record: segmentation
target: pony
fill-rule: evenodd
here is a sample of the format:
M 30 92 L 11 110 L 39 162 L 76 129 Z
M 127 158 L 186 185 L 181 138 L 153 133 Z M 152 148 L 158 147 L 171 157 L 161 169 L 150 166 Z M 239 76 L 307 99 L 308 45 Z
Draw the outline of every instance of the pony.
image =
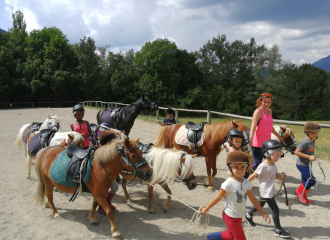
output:
M 58 145 L 67 146 L 70 144 L 75 145 L 77 145 L 83 147 L 83 143 L 84 139 L 79 133 L 72 131 L 68 132 L 56 132 L 53 136 L 50 141 L 49 147 Z M 30 154 L 29 148 L 32 138 L 39 132 L 35 132 L 31 134 L 30 134 L 28 138 L 27 147 L 27 154 L 25 164 L 25 168 L 27 171 L 26 179 L 31 179 L 31 171 L 32 159 L 36 158 Z
M 90 179 L 86 186 L 94 197 L 92 207 L 89 215 L 89 219 L 91 223 L 97 222 L 95 215 L 95 211 L 98 204 L 100 204 L 105 211 L 110 221 L 111 227 L 112 237 L 121 237 L 121 233 L 119 231 L 114 219 L 114 213 L 108 204 L 105 197 L 109 189 L 120 172 L 125 168 L 138 174 L 138 177 L 144 180 L 149 180 L 152 175 L 152 170 L 146 160 L 142 157 L 142 153 L 137 146 L 139 139 L 134 141 L 127 138 L 124 140 L 120 140 L 109 143 L 95 151 L 91 169 L 91 174 Z M 76 189 L 73 187 L 69 187 L 56 183 L 50 176 L 50 168 L 56 158 L 64 149 L 58 146 L 48 148 L 44 148 L 39 151 L 36 157 L 35 169 L 38 176 L 39 182 L 35 198 L 35 200 L 41 205 L 45 204 L 50 206 L 54 218 L 59 216 L 53 201 L 53 192 L 54 186 L 61 191 L 67 193 L 73 193 Z M 49 200 L 45 203 L 45 196 Z
M 111 128 L 113 128 L 117 129 L 121 131 L 125 131 L 125 134 L 128 136 L 136 118 L 143 110 L 145 110 L 149 111 L 149 113 L 158 109 L 158 106 L 154 103 L 143 97 L 142 98 L 131 104 L 123 108 L 118 109 L 117 113 L 119 113 L 118 119 L 114 119 L 113 121 L 110 121 L 110 117 L 111 113 L 116 109 L 112 108 L 108 109 L 109 108 L 101 109 L 97 114 L 97 123 L 100 124 L 103 122 L 107 122 L 110 124 Z M 122 113 L 120 113 L 121 109 L 122 109 Z
M 49 115 L 47 119 L 45 119 L 43 123 L 34 122 L 32 123 L 23 125 L 20 129 L 15 141 L 15 145 L 19 150 L 23 150 L 24 156 L 27 157 L 27 141 L 29 136 L 32 132 L 39 131 L 45 129 L 55 129 L 57 132 L 60 126 L 59 118 L 56 115 L 51 117 Z
M 212 179 L 217 173 L 216 163 L 216 159 L 221 150 L 222 145 L 227 139 L 227 135 L 230 130 L 236 128 L 242 131 L 247 128 L 244 124 L 242 120 L 238 123 L 234 120 L 231 121 L 212 124 L 205 124 L 204 131 L 205 136 L 204 143 L 199 148 L 200 155 L 205 157 L 206 166 L 207 172 L 207 180 L 206 185 L 208 185 L 210 189 L 214 189 L 211 184 Z M 180 124 L 175 124 L 170 126 L 165 126 L 160 129 L 156 137 L 153 142 L 156 147 L 173 148 L 184 151 L 190 154 L 194 154 L 194 150 L 189 148 L 188 146 L 178 145 L 175 141 L 175 136 L 177 132 L 182 125 Z
M 152 177 L 148 182 L 148 200 L 147 211 L 150 213 L 155 213 L 152 203 L 153 197 L 153 185 L 158 183 L 167 193 L 171 195 L 172 192 L 167 184 L 169 180 L 181 182 L 186 185 L 189 190 L 194 190 L 197 186 L 197 182 L 193 173 L 194 164 L 193 159 L 194 156 L 186 154 L 185 152 L 174 149 L 167 149 L 155 147 L 152 147 L 146 155 L 147 162 L 151 165 L 153 169 L 153 173 Z M 119 174 L 123 177 L 122 182 L 122 186 L 125 196 L 126 202 L 133 202 L 129 195 L 126 186 L 128 180 L 129 182 L 132 178 L 132 174 L 126 171 Z M 169 210 L 171 203 L 171 198 L 172 197 L 168 195 L 166 202 L 164 202 L 163 207 L 164 212 L 167 212 Z
M 274 128 L 277 133 L 285 140 L 283 141 L 285 142 L 281 143 L 285 149 L 289 151 L 293 155 L 297 147 L 297 145 L 295 142 L 295 138 L 294 134 L 292 130 L 289 126 L 283 126 L 275 125 Z M 273 139 L 277 141 L 279 141 L 279 140 L 272 132 L 271 137 L 271 139 Z

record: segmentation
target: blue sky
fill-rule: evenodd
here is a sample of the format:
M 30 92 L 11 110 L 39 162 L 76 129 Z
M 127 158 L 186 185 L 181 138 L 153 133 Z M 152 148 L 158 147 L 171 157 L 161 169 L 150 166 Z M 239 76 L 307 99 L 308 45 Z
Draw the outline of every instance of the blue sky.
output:
M 126 51 L 132 48 L 136 51 L 142 47 L 146 41 L 151 41 L 161 37 L 165 37 L 175 41 L 178 47 L 192 51 L 197 50 L 214 37 L 225 34 L 228 41 L 241 40 L 245 42 L 254 37 L 259 45 L 263 44 L 270 48 L 273 44 L 279 45 L 284 59 L 299 65 L 303 63 L 311 63 L 330 55 L 330 1 L 322 0 L 219 0 L 85 0 L 0 0 L 0 28 L 7 30 L 12 26 L 11 14 L 17 10 L 20 10 L 24 13 L 28 31 L 54 26 L 60 28 L 67 37 L 71 43 L 76 43 L 85 36 L 91 36 L 95 41 L 97 46 L 111 45 L 110 50 L 115 52 Z

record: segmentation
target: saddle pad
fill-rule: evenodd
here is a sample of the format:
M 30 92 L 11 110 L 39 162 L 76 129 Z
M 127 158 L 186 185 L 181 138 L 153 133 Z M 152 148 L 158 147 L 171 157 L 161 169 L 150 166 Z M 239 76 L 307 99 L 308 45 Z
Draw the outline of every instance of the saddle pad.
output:
M 40 149 L 41 149 L 38 145 L 40 136 L 40 132 L 39 132 L 35 134 L 32 138 L 29 145 L 28 149 L 31 156 L 35 156 Z
M 30 125 L 28 126 L 27 126 L 23 132 L 22 137 L 22 141 L 25 143 L 27 143 L 28 137 L 30 135 L 31 129 L 31 125 Z
M 112 113 L 111 109 L 107 110 L 102 116 L 102 122 L 110 122 L 111 118 L 110 120 L 111 115 L 111 111 Z
M 71 159 L 67 155 L 67 150 L 64 150 L 57 156 L 50 169 L 50 176 L 54 182 L 55 182 L 62 185 L 70 187 L 74 187 L 76 186 L 75 182 L 73 182 L 72 178 L 68 177 L 67 182 L 65 181 L 66 179 L 66 173 L 68 165 Z M 84 184 L 87 184 L 89 181 L 91 173 L 91 167 L 93 160 L 89 160 L 87 166 L 86 174 L 84 175 L 82 179 Z
M 177 132 L 175 136 L 175 142 L 179 145 L 188 146 L 191 150 L 194 146 L 194 144 L 188 141 L 187 137 L 188 129 L 184 126 L 186 125 L 182 125 Z M 205 136 L 204 131 L 203 132 L 200 140 L 197 144 L 199 147 L 204 144 L 204 140 Z M 205 131 L 205 128 L 204 129 Z

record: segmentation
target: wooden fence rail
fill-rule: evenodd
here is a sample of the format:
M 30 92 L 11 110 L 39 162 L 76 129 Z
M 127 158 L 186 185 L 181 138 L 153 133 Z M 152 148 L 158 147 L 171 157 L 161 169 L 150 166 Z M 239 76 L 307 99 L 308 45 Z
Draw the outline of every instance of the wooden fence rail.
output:
M 186 112 L 206 113 L 206 120 L 210 125 L 211 123 L 211 114 L 219 115 L 224 116 L 241 119 L 252 120 L 252 117 L 243 116 L 232 114 L 206 110 L 180 109 L 182 108 L 172 108 L 175 112 L 175 118 L 177 123 L 179 119 L 179 111 Z M 79 103 L 85 106 L 86 106 L 105 108 L 106 105 L 108 107 L 106 108 L 124 106 L 131 105 L 117 102 L 113 102 L 91 101 L 86 101 Z M 307 122 L 301 122 L 284 120 L 274 119 L 273 122 L 276 123 L 282 124 L 297 125 L 302 126 Z M 159 109 L 165 110 L 168 108 L 164 107 L 159 107 L 159 108 L 156 112 L 156 119 L 159 119 Z M 323 128 L 330 128 L 330 124 L 318 124 Z

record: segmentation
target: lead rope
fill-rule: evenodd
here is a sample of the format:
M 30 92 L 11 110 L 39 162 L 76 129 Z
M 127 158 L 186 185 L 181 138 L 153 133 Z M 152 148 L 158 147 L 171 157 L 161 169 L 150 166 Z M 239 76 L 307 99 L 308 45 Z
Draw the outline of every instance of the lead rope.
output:
M 189 222 L 190 228 L 197 230 L 197 229 L 200 225 L 202 217 L 203 214 L 202 214 L 200 210 L 205 206 L 200 207 L 198 211 L 196 210 L 191 206 L 185 203 L 179 199 L 170 194 L 168 194 L 163 188 L 162 190 L 169 196 L 170 196 L 180 202 L 194 211 L 196 211 L 195 212 L 192 218 Z M 205 220 L 204 227 L 205 231 L 206 229 L 209 225 L 210 219 L 209 214 L 206 213 L 204 214 L 206 219 Z M 154 187 L 156 186 L 148 182 L 146 183 Z

